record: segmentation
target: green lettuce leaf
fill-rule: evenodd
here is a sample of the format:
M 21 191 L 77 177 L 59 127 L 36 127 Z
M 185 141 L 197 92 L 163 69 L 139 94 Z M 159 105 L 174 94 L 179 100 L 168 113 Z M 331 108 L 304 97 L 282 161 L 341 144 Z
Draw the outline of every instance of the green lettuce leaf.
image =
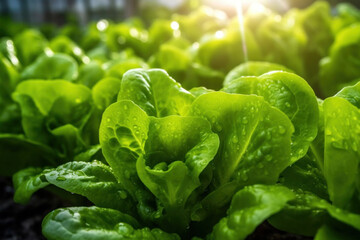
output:
M 216 32 L 214 31 L 220 30 L 225 27 L 228 20 L 227 16 L 224 12 L 210 8 L 211 7 L 202 6 L 191 12 L 187 15 L 174 15 L 173 18 L 175 21 L 179 23 L 179 29 L 183 35 L 188 39 L 193 42 L 198 41 L 201 37 L 207 33 L 212 32 Z
M 79 75 L 76 81 L 76 82 L 84 85 L 90 88 L 94 88 L 92 87 L 103 78 L 105 74 L 105 72 L 102 68 L 101 64 L 95 61 L 89 62 L 91 63 L 81 65 L 79 69 Z
M 100 207 L 105 207 L 120 210 L 127 213 L 134 214 L 135 206 L 131 197 L 123 187 L 121 183 L 118 183 L 110 167 L 98 161 L 91 162 L 72 162 L 59 166 L 56 168 L 29 168 L 20 171 L 13 176 L 13 179 L 15 191 L 14 200 L 15 202 L 24 204 L 28 202 L 33 193 L 49 185 L 53 185 L 70 192 L 78 194 L 87 198 L 96 205 Z
M 326 211 L 323 206 L 325 200 L 322 200 L 314 195 L 299 190 L 295 192 L 296 194 L 296 199 L 289 201 L 287 205 L 278 214 L 274 215 L 269 219 L 269 223 L 278 229 L 284 231 L 307 236 L 314 236 L 319 228 L 329 219 L 328 215 Z
M 360 82 L 359 82 L 352 86 L 345 87 L 341 90 L 334 96 L 339 97 L 340 97 L 345 99 L 355 106 L 360 109 Z
M 46 52 L 50 49 L 47 48 L 48 43 L 44 36 L 37 30 L 33 29 L 26 29 L 14 37 L 14 43 L 17 51 L 18 57 L 20 61 L 23 66 L 27 66 L 34 62 L 36 58 L 45 52 Z
M 324 144 L 325 140 L 324 121 L 323 101 L 324 100 L 317 98 L 318 104 L 319 114 L 318 129 L 318 133 L 316 137 L 312 143 L 311 142 L 310 149 L 312 154 L 315 158 L 317 162 L 317 164 L 322 171 L 323 173 L 324 165 Z
M 186 115 L 194 98 L 191 93 L 182 88 L 180 84 L 170 77 L 164 70 L 157 69 L 145 70 L 137 69 L 128 71 L 123 77 L 120 91 L 118 96 L 118 100 L 131 100 L 145 111 L 150 116 L 163 117 L 171 115 Z
M 197 117 L 170 116 L 162 118 L 149 117 L 145 112 L 131 101 L 121 101 L 113 104 L 105 110 L 100 128 L 100 141 L 105 158 L 113 169 L 116 176 L 139 202 L 143 201 L 137 195 L 142 192 L 150 191 L 165 210 L 165 215 L 162 225 L 169 229 L 181 232 L 185 230 L 189 221 L 189 212 L 185 210 L 187 202 L 191 194 L 197 194 L 193 191 L 203 184 L 210 183 L 200 175 L 207 172 L 205 170 L 216 154 L 219 143 L 217 135 L 211 132 L 210 124 L 205 120 Z
M 45 237 L 50 240 L 79 240 L 83 239 L 100 240 L 104 239 L 113 240 L 124 239 L 165 240 L 181 240 L 176 234 L 170 234 L 158 229 L 141 228 L 138 222 L 133 217 L 115 210 L 96 207 L 74 207 L 70 208 L 58 209 L 48 214 L 44 219 L 42 225 L 42 231 Z
M 16 172 L 22 169 L 30 167 L 39 167 L 49 165 L 53 165 L 57 163 L 58 159 L 54 152 L 49 147 L 39 143 L 26 139 L 23 135 L 5 134 L 0 134 L 0 176 L 11 176 Z
M 231 205 L 227 212 L 227 216 L 221 219 L 219 223 L 215 225 L 211 234 L 207 239 L 212 240 L 240 240 L 244 239 L 255 230 L 255 228 L 272 215 L 278 212 L 284 208 L 287 202 L 295 198 L 295 194 L 287 188 L 280 186 L 254 185 L 252 186 L 248 186 L 236 193 L 232 199 Z
M 231 81 L 244 76 L 260 76 L 266 73 L 273 71 L 280 71 L 293 72 L 293 71 L 279 64 L 278 64 L 267 62 L 250 61 L 245 63 L 241 64 L 230 71 L 226 76 L 223 85 L 226 86 L 230 85 Z
M 260 50 L 254 37 L 250 31 L 247 31 L 246 35 L 244 36 L 240 33 L 240 29 L 234 29 L 236 28 L 225 31 L 219 31 L 214 34 L 209 34 L 208 36 L 204 36 L 199 43 L 199 47 L 196 53 L 196 58 L 200 64 L 210 67 L 212 69 L 218 70 L 226 73 L 232 69 L 236 66 L 248 60 L 255 60 L 255 61 L 260 59 Z M 246 51 L 244 51 L 243 45 L 246 40 Z
M 122 23 L 110 25 L 106 33 L 106 44 L 110 50 L 114 51 L 118 51 L 122 49 L 129 48 L 133 49 L 135 53 L 139 56 L 143 58 L 147 58 L 151 51 L 149 39 L 148 32 L 140 26 L 135 26 L 128 22 L 122 22 Z
M 296 191 L 296 199 L 290 201 L 283 210 L 269 219 L 269 221 L 272 225 L 281 230 L 298 234 L 309 236 L 314 236 L 319 228 L 324 224 L 328 222 L 335 221 L 336 225 L 346 224 L 346 226 L 353 229 L 360 230 L 360 215 L 336 207 L 325 200 L 305 191 Z
M 120 79 L 122 79 L 124 74 L 129 70 L 134 69 L 140 68 L 147 69 L 148 67 L 146 63 L 140 58 L 137 58 L 133 57 L 124 60 L 116 61 L 115 62 L 110 64 L 105 70 L 105 76 L 108 77 L 112 77 Z
M 51 40 L 49 43 L 49 48 L 54 52 L 59 53 L 63 53 L 70 56 L 76 60 L 79 64 L 83 63 L 87 63 L 89 62 L 89 58 L 85 55 L 84 51 L 68 37 L 63 35 L 59 35 Z
M 14 90 L 19 79 L 19 75 L 17 71 L 10 61 L 2 55 L 0 53 L 0 76 L 1 80 L 0 87 L 0 106 L 4 105 L 10 101 L 11 101 L 11 94 Z
M 294 13 L 290 10 L 283 18 L 279 15 L 274 15 L 263 20 L 256 29 L 255 35 L 262 52 L 262 58 L 263 60 L 283 65 L 303 77 L 305 73 L 305 67 L 302 58 L 298 57 L 294 58 L 294 56 L 301 56 L 307 41 L 307 37 L 303 29 L 303 28 L 297 26 L 289 15 Z
M 357 137 L 360 132 L 360 126 L 359 121 L 360 117 L 360 113 L 359 109 L 343 98 L 337 97 L 332 97 L 324 101 L 325 136 L 324 167 L 324 174 L 327 182 L 330 198 L 334 205 L 343 208 L 349 208 L 349 204 L 354 195 L 358 197 L 359 172 L 358 174 L 359 163 L 360 139 Z
M 220 141 L 220 147 L 214 162 L 215 166 L 213 185 L 217 187 L 232 181 L 236 181 L 242 186 L 258 183 L 275 183 L 279 175 L 290 163 L 290 138 L 293 131 L 293 127 L 287 116 L 277 109 L 270 106 L 262 97 L 223 93 L 224 92 L 215 92 L 202 95 L 196 99 L 192 105 L 190 114 L 196 116 L 200 116 L 208 120 L 211 124 L 213 131 L 219 135 Z
M 350 240 L 354 240 L 359 239 L 360 235 L 360 232 L 358 231 L 345 231 L 342 229 L 338 229 L 335 227 L 334 227 L 327 225 L 323 225 L 318 231 L 314 239 L 315 240 L 345 240 L 343 239 Z
M 52 53 L 48 55 L 42 55 L 37 58 L 32 64 L 25 68 L 21 74 L 21 78 L 24 80 L 29 79 L 48 79 L 46 80 L 55 79 L 63 79 L 69 81 L 73 81 L 77 78 L 78 74 L 78 66 L 73 58 L 65 54 L 59 53 L 54 54 Z
M 13 94 L 14 100 L 20 105 L 22 117 L 22 124 L 26 137 L 32 140 L 54 147 L 61 153 L 69 157 L 84 150 L 85 144 L 81 137 L 81 129 L 87 121 L 91 114 L 93 106 L 92 107 L 91 91 L 84 86 L 71 83 L 67 81 L 61 80 L 48 81 L 44 80 L 31 80 L 20 83 Z
M 336 35 L 335 41 L 331 47 L 330 52 L 328 57 L 323 59 L 320 63 L 320 82 L 319 82 L 321 93 L 326 97 L 331 96 L 337 92 L 345 85 L 351 84 L 351 82 L 359 77 L 359 67 L 358 54 L 356 50 L 360 44 L 360 24 L 358 23 L 349 26 L 341 31 Z
M 205 198 L 201 200 L 193 210 L 192 219 L 196 221 L 204 220 L 210 215 L 220 215 L 231 199 L 236 190 L 248 185 L 257 184 L 274 184 L 278 179 L 279 175 L 285 168 L 291 164 L 290 155 L 291 136 L 294 130 L 290 121 L 286 115 L 279 110 L 270 106 L 262 97 L 236 94 L 231 94 L 220 92 L 214 92 L 201 95 L 194 102 L 191 109 L 191 115 L 200 116 L 208 120 L 211 124 L 213 131 L 219 135 L 220 141 L 220 146 L 216 156 L 213 162 L 214 166 L 213 177 L 210 187 L 211 190 Z
M 322 170 L 319 166 L 316 157 L 309 151 L 305 156 L 292 165 L 285 169 L 285 171 L 281 174 L 280 181 L 281 184 L 290 188 L 299 191 L 306 191 L 310 192 L 323 199 L 329 200 L 329 196 L 327 190 L 327 184 Z
M 0 39 L 0 52 L 4 57 L 8 59 L 8 60 L 16 69 L 20 69 L 21 68 L 21 64 L 17 56 L 17 52 L 13 41 L 9 38 L 5 37 Z
M 291 161 L 294 162 L 296 161 L 305 155 L 311 143 L 315 138 L 317 134 L 318 116 L 318 106 L 315 94 L 311 88 L 304 79 L 294 74 L 285 72 L 271 72 L 257 77 L 242 77 L 234 80 L 224 87 L 223 91 L 231 93 L 250 94 L 255 94 L 261 96 L 273 106 L 279 109 L 289 117 L 295 129 L 295 131 L 292 137 Z
M 102 79 L 95 84 L 92 89 L 92 96 L 95 104 L 99 109 L 104 110 L 110 105 L 115 102 L 116 102 L 118 94 L 120 90 L 121 84 L 121 80 L 114 78 L 108 77 L 110 78 L 106 78 Z

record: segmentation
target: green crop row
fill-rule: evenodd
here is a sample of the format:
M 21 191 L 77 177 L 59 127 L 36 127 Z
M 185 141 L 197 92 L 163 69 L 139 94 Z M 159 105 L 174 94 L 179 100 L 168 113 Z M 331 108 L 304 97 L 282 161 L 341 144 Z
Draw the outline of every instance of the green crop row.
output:
M 51 189 L 56 194 L 88 199 L 94 206 L 77 206 L 54 210 L 45 217 L 42 226 L 44 236 L 50 240 L 87 239 L 206 239 L 226 240 L 245 239 L 264 221 L 281 230 L 322 240 L 360 238 L 360 82 L 360 11 L 347 4 L 338 5 L 335 15 L 331 15 L 329 5 L 321 1 L 304 10 L 293 9 L 281 16 L 266 9 L 256 13 L 250 9 L 244 16 L 242 28 L 237 18 L 230 19 L 222 12 L 203 7 L 188 16 L 174 15 L 171 20 L 157 19 L 147 28 L 138 18 L 117 24 L 104 20 L 91 24 L 84 30 L 70 24 L 58 31 L 55 36 L 8 21 L 2 21 L 0 45 L 0 175 L 13 177 L 15 202 L 26 204 L 34 192 L 44 188 Z

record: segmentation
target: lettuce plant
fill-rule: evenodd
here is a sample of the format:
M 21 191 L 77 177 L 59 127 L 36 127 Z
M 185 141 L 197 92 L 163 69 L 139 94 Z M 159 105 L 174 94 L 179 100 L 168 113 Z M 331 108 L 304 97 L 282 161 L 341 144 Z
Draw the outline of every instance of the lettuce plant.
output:
M 72 206 L 51 211 L 43 220 L 42 229 L 46 239 L 193 239 L 230 240 L 245 239 L 264 221 L 281 230 L 322 240 L 329 239 L 360 239 L 359 176 L 359 130 L 360 84 L 344 87 L 357 81 L 358 11 L 348 5 L 339 6 L 337 16 L 330 16 L 328 3 L 319 1 L 305 10 L 294 9 L 281 16 L 266 9 L 257 16 L 251 8 L 244 14 L 245 34 L 241 36 L 238 19 L 228 19 L 224 13 L 201 7 L 189 15 L 174 15 L 168 19 L 156 20 L 148 26 L 137 17 L 117 24 L 104 20 L 90 24 L 84 31 L 74 24 L 67 24 L 54 36 L 45 30 L 44 35 L 37 30 L 29 29 L 0 39 L 0 175 L 12 176 L 15 190 L 14 201 L 25 205 L 36 191 L 44 189 L 82 199 Z M 241 45 L 247 43 L 247 56 Z
M 314 139 L 317 133 L 317 126 L 318 120 L 317 107 L 318 109 L 316 98 L 314 93 L 310 86 L 300 77 L 292 73 L 280 72 L 271 72 L 257 77 L 241 77 L 224 83 L 225 86 L 223 91 L 231 93 L 252 94 L 263 96 L 265 100 L 269 102 L 272 106 L 276 107 L 286 114 L 292 122 L 295 129 L 293 136 L 292 149 L 291 157 L 293 162 L 299 159 L 305 155 L 308 149 L 310 144 Z
M 331 47 L 330 51 L 329 56 L 325 58 L 321 61 L 320 72 L 320 87 L 323 94 L 328 97 L 334 94 L 338 91 L 343 87 L 347 85 L 351 85 L 352 82 L 356 83 L 359 76 L 358 72 L 357 51 L 353 51 L 359 46 L 360 26 L 359 24 L 354 24 L 344 29 L 337 34 L 335 41 Z
M 77 157 L 81 159 L 88 159 L 95 153 L 99 150 L 98 146 L 91 147 L 85 140 L 83 136 L 83 129 L 90 117 L 93 110 L 92 96 L 91 92 L 87 87 L 74 84 L 64 80 L 56 80 L 52 81 L 40 80 L 28 80 L 18 84 L 12 96 L 14 100 L 19 106 L 21 113 L 21 127 L 23 135 L 9 134 L 4 133 L 0 135 L 1 141 L 4 142 L 2 153 L 4 157 L 1 163 L 3 170 L 7 169 L 7 175 L 21 169 L 26 166 L 55 166 L 73 159 Z M 39 158 L 25 155 L 33 148 L 31 151 L 35 156 L 42 156 Z M 16 160 L 9 167 L 5 167 L 10 159 Z M 13 151 L 16 146 L 20 147 L 18 151 Z M 88 149 L 92 149 L 92 151 L 85 153 Z
M 25 80 L 30 79 L 62 79 L 72 81 L 76 79 L 78 75 L 78 66 L 75 60 L 71 57 L 67 55 L 59 53 L 53 54 L 54 53 L 50 53 L 39 56 L 36 61 L 31 64 L 24 69 L 21 74 L 21 79 Z
M 15 201 L 26 202 L 33 192 L 50 184 L 85 197 L 99 207 L 114 209 L 115 216 L 120 211 L 131 215 L 139 219 L 143 226 L 156 226 L 168 232 L 174 232 L 183 237 L 190 234 L 188 227 L 193 224 L 206 224 L 205 219 L 210 218 L 216 221 L 220 217 L 219 213 L 226 209 L 234 193 L 245 186 L 256 184 L 274 184 L 283 170 L 290 164 L 291 144 L 291 136 L 294 130 L 291 121 L 282 111 L 273 107 L 261 97 L 215 92 L 206 93 L 196 98 L 184 89 L 163 71 L 155 69 L 151 70 L 133 70 L 126 73 L 121 81 L 118 101 L 107 107 L 102 117 L 100 128 L 100 142 L 104 156 L 110 167 L 99 162 L 73 162 L 54 168 L 31 168 L 18 172 L 14 177 L 16 190 Z M 55 212 L 44 220 L 44 235 L 57 221 Z M 103 213 L 102 208 L 76 209 L 85 222 L 89 211 Z M 55 237 L 63 240 L 67 235 L 60 229 Z M 130 223 L 130 229 L 139 227 Z M 117 81 L 106 78 L 101 81 Z M 69 209 L 64 209 L 59 212 L 73 211 Z M 97 228 L 99 221 L 92 227 Z M 103 198 L 104 193 L 109 197 Z
M 5 37 L 0 39 L 0 52 L 4 57 L 8 59 L 13 66 L 17 69 L 19 69 L 21 68 L 21 64 L 17 56 L 17 51 L 15 47 L 14 42 L 9 38 Z
M 204 92 L 196 97 L 184 89 L 163 71 L 158 69 L 144 70 L 127 71 L 121 81 L 114 79 L 101 80 L 114 86 L 112 95 L 100 97 L 99 107 L 105 108 L 100 127 L 100 142 L 104 156 L 108 165 L 97 161 L 89 162 L 79 161 L 67 163 L 54 168 L 29 168 L 14 174 L 15 201 L 25 203 L 35 191 L 50 185 L 84 196 L 97 206 L 58 209 L 49 214 L 43 221 L 43 234 L 50 239 L 84 238 L 89 234 L 97 240 L 105 236 L 116 238 L 125 235 L 134 238 L 156 239 L 158 235 L 170 239 L 187 238 L 191 236 L 204 237 L 208 239 L 244 239 L 262 222 L 267 219 L 277 228 L 291 232 L 323 239 L 333 232 L 340 236 L 355 236 L 360 228 L 360 216 L 357 209 L 357 163 L 356 159 L 357 143 L 352 137 L 354 131 L 338 131 L 348 125 L 357 124 L 358 86 L 346 88 L 336 96 L 319 102 L 311 89 L 302 78 L 288 72 L 272 72 L 256 77 L 241 77 L 233 80 L 220 92 Z M 15 93 L 20 94 L 25 83 L 35 86 L 30 80 L 19 85 Z M 319 123 L 319 129 L 318 144 L 309 148 L 316 135 Z M 288 102 L 296 109 L 291 112 L 283 102 Z M 337 224 L 345 224 L 346 230 L 336 229 Z M 343 117 L 348 119 L 339 124 L 336 117 Z M 117 97 L 115 89 L 119 89 L 116 102 L 107 107 Z M 58 81 L 45 82 L 50 86 L 58 83 Z M 315 157 L 322 149 L 324 154 Z M 191 231 L 193 226 L 199 231 Z M 317 149 L 323 142 L 324 147 Z M 313 113 L 307 116 L 306 111 Z M 73 84 L 66 81 L 60 83 Z M 343 161 L 345 153 L 347 161 Z
M 88 63 L 89 59 L 85 54 L 83 50 L 73 42 L 72 41 L 72 40 L 65 36 L 60 35 L 52 39 L 49 43 L 49 48 L 54 52 L 60 53 L 64 53 L 72 57 L 79 63 Z
M 32 29 L 27 29 L 15 36 L 14 41 L 15 46 L 17 51 L 18 57 L 20 61 L 23 66 L 26 66 L 32 63 L 38 56 L 42 54 L 47 50 L 47 46 L 48 42 L 45 38 L 39 31 Z
M 360 218 L 358 206 L 358 191 L 357 184 L 358 174 L 357 170 L 358 166 L 357 153 L 359 144 L 357 139 L 358 111 L 358 104 L 359 84 L 354 86 L 345 88 L 333 97 L 331 97 L 319 102 L 319 106 L 322 111 L 318 136 L 307 156 L 285 171 L 282 177 L 281 183 L 296 191 L 297 196 L 295 201 L 290 201 L 283 211 L 271 218 L 270 222 L 280 229 L 306 235 L 314 235 L 316 232 L 316 239 L 327 239 L 330 233 L 334 230 L 334 235 L 344 239 L 347 236 L 359 236 Z M 351 226 L 340 228 L 341 222 Z M 343 122 L 338 120 L 343 118 Z

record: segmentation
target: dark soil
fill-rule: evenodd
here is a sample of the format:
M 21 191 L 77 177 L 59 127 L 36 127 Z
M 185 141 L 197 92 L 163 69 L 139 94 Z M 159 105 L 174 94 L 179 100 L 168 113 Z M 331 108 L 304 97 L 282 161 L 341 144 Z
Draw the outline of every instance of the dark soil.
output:
M 13 198 L 14 191 L 12 185 L 11 179 L 9 178 L 0 177 L 0 240 L 39 240 L 46 239 L 42 236 L 41 227 L 42 219 L 51 211 L 57 208 L 67 206 L 62 200 L 50 193 L 42 190 L 35 193 L 27 205 L 22 205 L 14 203 Z
M 310 237 L 306 237 L 289 233 L 278 230 L 273 227 L 272 227 L 269 223 L 265 222 L 259 226 L 255 231 L 253 234 L 246 238 L 246 240 L 311 240 L 314 238 Z
M 41 190 L 35 193 L 27 205 L 21 205 L 13 202 L 13 197 L 14 191 L 12 185 L 11 179 L 9 178 L 0 177 L 0 240 L 42 240 L 46 239 L 42 236 L 41 227 L 42 219 L 51 211 L 57 208 L 69 206 L 70 204 L 49 192 L 44 190 Z M 253 234 L 246 239 L 249 240 L 310 240 L 313 238 L 304 237 L 279 231 L 266 222 L 259 226 Z

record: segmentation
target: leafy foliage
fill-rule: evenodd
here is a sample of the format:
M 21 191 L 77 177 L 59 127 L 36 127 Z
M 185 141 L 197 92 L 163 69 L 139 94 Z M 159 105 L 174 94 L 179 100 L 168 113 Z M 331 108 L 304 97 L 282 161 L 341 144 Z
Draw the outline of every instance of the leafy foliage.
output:
M 293 9 L 284 14 L 250 5 L 240 21 L 218 10 L 200 7 L 187 15 L 178 14 L 147 24 L 136 18 L 117 23 L 101 20 L 82 29 L 71 23 L 60 29 L 37 30 L 5 20 L 1 21 L 0 38 L 0 174 L 13 177 L 16 202 L 26 204 L 34 193 L 42 188 L 87 199 L 90 205 L 57 209 L 45 216 L 42 227 L 44 236 L 49 239 L 205 239 L 218 240 L 246 239 L 264 220 L 281 230 L 318 239 L 358 239 L 360 235 L 359 141 L 360 125 L 359 43 L 360 35 L 360 11 L 348 4 L 338 4 L 336 16 L 330 15 L 330 5 L 323 1 L 318 1 L 305 10 Z M 195 9 L 194 1 L 188 1 L 183 10 L 189 7 Z

